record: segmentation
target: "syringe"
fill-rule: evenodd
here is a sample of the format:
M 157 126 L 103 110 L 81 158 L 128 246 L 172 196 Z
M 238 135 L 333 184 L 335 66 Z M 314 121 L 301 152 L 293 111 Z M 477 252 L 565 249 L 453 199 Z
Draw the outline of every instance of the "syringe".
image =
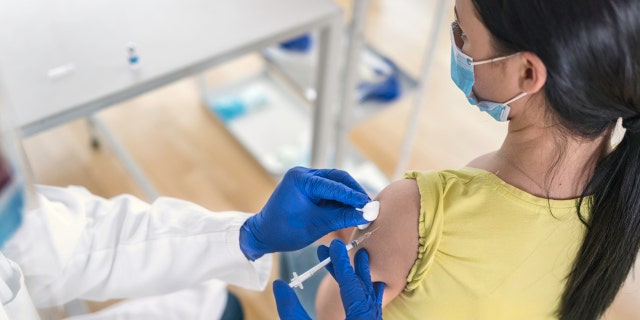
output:
M 331 262 L 330 256 L 300 275 L 293 271 L 293 278 L 289 284 L 291 288 L 299 287 L 300 289 L 304 288 L 302 284 L 303 282 L 312 277 L 315 273 L 323 268 Z M 347 252 L 358 246 L 364 241 L 371 236 L 371 234 L 379 228 L 377 228 L 364 234 L 359 238 L 352 241 L 346 245 Z

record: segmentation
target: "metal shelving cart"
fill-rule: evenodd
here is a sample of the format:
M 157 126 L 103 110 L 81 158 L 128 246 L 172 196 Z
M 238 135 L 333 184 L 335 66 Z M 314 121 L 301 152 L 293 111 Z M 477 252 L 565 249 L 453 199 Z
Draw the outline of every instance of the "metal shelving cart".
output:
M 290 167 L 296 165 L 309 165 L 310 129 L 310 115 L 315 95 L 318 50 L 312 50 L 304 54 L 288 51 L 277 46 L 273 46 L 261 51 L 265 62 L 263 70 L 239 82 L 212 89 L 203 84 L 203 96 L 210 108 L 222 97 L 240 97 L 248 91 L 259 91 L 268 102 L 266 106 L 225 122 L 231 132 L 266 169 L 275 176 L 280 176 Z M 371 0 L 354 0 L 353 14 L 345 32 L 341 65 L 342 78 L 339 107 L 332 111 L 335 132 L 329 141 L 333 141 L 333 149 L 329 151 L 331 166 L 347 170 L 371 192 L 376 193 L 389 183 L 390 178 L 385 175 L 369 160 L 365 158 L 349 143 L 348 132 L 353 125 L 365 119 L 385 107 L 385 103 L 375 102 L 359 103 L 355 93 L 359 80 L 359 69 L 366 58 L 384 60 L 384 55 L 365 41 L 366 16 Z M 421 71 L 417 78 L 394 65 L 403 95 L 402 99 L 413 98 L 413 104 L 407 124 L 402 149 L 396 169 L 396 177 L 405 169 L 410 155 L 421 107 L 426 93 L 426 80 L 429 76 L 435 52 L 435 45 L 442 30 L 448 7 L 449 0 L 436 0 L 435 9 L 432 14 L 432 23 L 427 41 L 427 49 L 424 54 Z M 313 41 L 318 36 L 311 33 Z M 280 123 L 274 129 L 273 123 Z

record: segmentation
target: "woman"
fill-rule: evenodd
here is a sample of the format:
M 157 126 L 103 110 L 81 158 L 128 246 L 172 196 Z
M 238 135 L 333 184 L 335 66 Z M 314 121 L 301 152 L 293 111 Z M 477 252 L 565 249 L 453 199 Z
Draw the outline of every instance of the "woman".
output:
M 637 318 L 640 290 L 628 295 L 626 287 L 638 287 L 640 273 L 633 268 L 640 244 L 640 19 L 640 3 L 636 0 L 501 0 L 456 0 L 456 20 L 452 25 L 452 78 L 472 103 L 499 121 L 509 120 L 508 133 L 500 149 L 473 160 L 464 169 L 436 172 L 409 172 L 404 180 L 393 183 L 380 194 L 381 212 L 373 227 L 381 227 L 367 243 L 373 280 L 385 282 L 384 319 L 596 319 L 603 315 L 616 299 L 615 307 L 630 310 L 629 316 Z M 316 303 L 320 319 L 336 318 L 335 284 L 325 278 Z M 612 131 L 620 118 L 627 133 L 615 148 L 611 148 Z M 632 309 L 627 302 L 636 300 Z

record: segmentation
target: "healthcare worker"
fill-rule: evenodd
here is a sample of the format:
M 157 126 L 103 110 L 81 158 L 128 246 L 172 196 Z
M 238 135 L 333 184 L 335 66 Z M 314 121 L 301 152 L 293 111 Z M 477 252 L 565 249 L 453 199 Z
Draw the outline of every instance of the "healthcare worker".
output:
M 55 318 L 62 316 L 58 307 L 74 299 L 103 300 L 117 298 L 133 298 L 170 293 L 215 279 L 252 289 L 260 289 L 265 286 L 272 265 L 268 253 L 301 249 L 329 232 L 367 222 L 358 210 L 368 202 L 369 198 L 359 185 L 345 172 L 337 170 L 315 170 L 298 167 L 288 171 L 262 210 L 256 215 L 233 212 L 212 212 L 189 202 L 168 198 L 160 198 L 149 204 L 126 194 L 109 200 L 90 194 L 85 188 L 33 186 L 26 175 L 18 140 L 13 131 L 6 110 L 0 110 L 0 265 L 0 319 L 26 319 Z M 369 270 L 366 261 L 361 257 L 357 276 L 345 260 L 341 260 L 340 275 L 347 288 L 353 287 L 348 298 L 362 300 L 373 291 L 371 281 L 363 282 L 363 272 Z M 287 299 L 277 306 L 283 312 L 297 307 L 293 293 L 285 290 L 279 297 Z M 376 311 L 376 299 L 369 299 L 371 305 L 358 308 L 356 315 L 361 316 L 365 307 L 371 313 Z M 331 249 L 332 256 L 346 257 L 344 246 Z M 188 318 L 176 313 L 153 318 Z M 123 317 L 135 319 L 149 318 L 125 312 Z M 199 302 L 204 305 L 216 305 L 219 301 L 213 299 Z M 348 317 L 355 313 L 345 310 Z

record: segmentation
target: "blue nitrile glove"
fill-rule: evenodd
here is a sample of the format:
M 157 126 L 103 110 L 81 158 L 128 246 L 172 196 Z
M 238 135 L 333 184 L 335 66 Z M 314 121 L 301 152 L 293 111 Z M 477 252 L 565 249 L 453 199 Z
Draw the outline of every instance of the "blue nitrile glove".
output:
M 354 259 L 355 271 L 349 263 L 349 257 L 344 243 L 338 239 L 334 239 L 331 243 L 329 248 L 325 246 L 318 247 L 318 259 L 321 261 L 330 256 L 332 263 L 326 266 L 327 269 L 337 282 L 340 288 L 340 293 L 345 311 L 346 319 L 352 320 L 357 319 L 382 319 L 382 301 L 385 285 L 383 282 L 378 282 L 372 283 L 369 266 L 369 257 L 366 249 L 361 249 L 356 252 Z
M 247 220 L 240 230 L 240 247 L 247 258 L 253 261 L 264 254 L 273 252 L 298 250 L 312 243 L 330 232 L 368 222 L 356 208 L 361 208 L 371 200 L 360 185 L 346 172 L 334 169 L 311 169 L 300 167 L 294 167 L 287 172 L 261 211 Z
M 273 290 L 277 306 L 278 315 L 281 320 L 312 320 L 302 306 L 293 289 L 289 287 L 287 283 L 282 280 L 277 280 L 273 282 Z
M 355 256 L 355 270 L 351 267 L 345 244 L 337 239 L 332 241 L 330 249 L 325 246 L 318 247 L 318 258 L 323 260 L 330 255 L 332 263 L 326 267 L 338 283 L 343 306 L 347 320 L 382 319 L 382 300 L 385 284 L 381 282 L 372 283 L 370 273 L 368 255 L 365 249 L 359 250 Z M 297 319 L 311 319 L 300 303 L 292 288 L 285 282 L 277 279 L 273 284 L 273 289 L 279 315 L 282 320 Z

